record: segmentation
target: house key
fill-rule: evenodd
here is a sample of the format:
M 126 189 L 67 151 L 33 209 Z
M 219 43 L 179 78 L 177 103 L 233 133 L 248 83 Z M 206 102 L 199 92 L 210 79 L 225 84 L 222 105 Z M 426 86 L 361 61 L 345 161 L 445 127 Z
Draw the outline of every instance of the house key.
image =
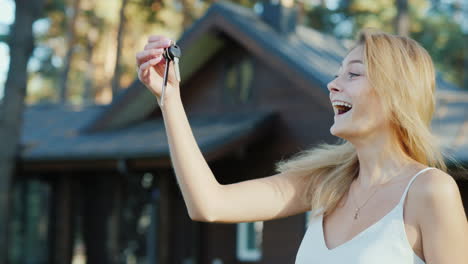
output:
M 179 63 L 179 59 L 181 55 L 181 51 L 179 47 L 177 45 L 173 44 L 169 47 L 164 49 L 163 56 L 165 59 L 165 69 L 163 83 L 162 87 L 161 106 L 163 106 L 164 99 L 165 89 L 167 85 L 168 75 L 170 66 L 170 62 L 172 61 L 174 65 L 175 75 L 178 82 L 182 81 L 181 80 L 180 76 Z

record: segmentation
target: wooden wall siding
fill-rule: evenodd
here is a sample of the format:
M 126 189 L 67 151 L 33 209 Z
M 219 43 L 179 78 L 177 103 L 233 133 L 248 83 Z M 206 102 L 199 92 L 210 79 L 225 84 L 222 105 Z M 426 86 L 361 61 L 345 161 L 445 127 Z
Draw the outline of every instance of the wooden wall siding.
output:
M 64 264 L 71 263 L 75 228 L 75 214 L 77 207 L 75 202 L 77 190 L 77 183 L 75 179 L 66 176 L 64 177 L 59 177 L 52 185 L 52 193 L 53 199 L 52 199 L 50 232 L 51 242 L 49 257 L 51 257 L 51 263 L 56 264 Z
M 254 82 L 254 87 L 258 89 L 257 93 L 259 94 L 257 107 L 260 109 L 276 109 L 280 114 L 282 128 L 277 128 L 278 137 L 275 143 L 282 146 L 279 155 L 291 154 L 297 152 L 300 147 L 309 146 L 321 141 L 333 142 L 337 139 L 329 133 L 329 129 L 333 123 L 333 111 L 330 103 L 326 109 L 319 101 L 321 98 L 312 96 L 308 91 L 294 85 L 267 65 L 257 63 L 262 66 L 257 67 L 256 78 Z M 322 92 L 321 87 L 311 86 L 308 89 Z
M 179 227 L 173 224 L 174 210 L 174 193 L 173 188 L 175 185 L 174 180 L 171 176 L 173 175 L 161 173 L 158 176 L 158 185 L 160 192 L 160 204 L 158 218 L 158 249 L 159 249 L 157 253 L 158 259 L 157 263 L 163 264 L 167 264 L 171 263 L 171 254 L 175 247 L 171 247 L 171 243 L 173 240 L 173 231 Z
M 203 223 L 202 222 L 201 229 L 201 234 L 202 232 L 201 240 L 203 243 L 201 249 L 201 263 L 211 264 L 214 259 L 218 258 L 222 260 L 224 264 L 233 264 L 238 263 L 236 256 L 236 225 L 234 224 Z
M 118 263 L 118 259 L 114 254 L 119 251 L 119 234 L 120 207 L 120 192 L 117 192 L 121 180 L 115 175 L 105 175 L 93 174 L 98 177 L 81 177 L 81 188 L 80 198 L 82 213 L 74 213 L 75 218 L 82 214 L 82 227 L 83 237 L 86 247 L 86 253 L 89 264 L 100 263 Z
M 294 263 L 295 258 L 304 233 L 304 220 L 303 222 L 304 214 L 297 215 L 281 219 L 265 222 L 264 227 L 263 248 L 264 254 L 261 263 L 263 264 L 278 263 Z
M 191 79 L 181 86 L 181 91 L 182 99 L 186 108 L 187 114 L 194 114 L 220 112 L 237 111 L 243 111 L 253 109 L 255 104 L 255 99 L 245 104 L 236 104 L 231 102 L 228 97 L 229 95 L 226 90 L 225 79 L 229 66 L 240 62 L 239 57 L 247 57 L 249 56 L 243 48 L 232 44 L 222 50 L 207 63 L 205 67 L 201 68 Z M 241 109 L 237 108 L 241 105 Z
M 171 232 L 171 240 L 170 244 L 171 252 L 171 259 L 170 263 L 185 263 L 188 259 L 192 259 L 198 261 L 200 257 L 200 246 L 203 242 L 200 238 L 200 227 L 201 223 L 191 220 L 188 214 L 187 208 L 183 199 L 182 195 L 175 182 L 175 175 L 171 175 L 174 185 L 172 201 L 171 201 L 173 210 L 172 215 L 172 221 L 173 228 Z M 200 263 L 199 261 L 194 263 Z

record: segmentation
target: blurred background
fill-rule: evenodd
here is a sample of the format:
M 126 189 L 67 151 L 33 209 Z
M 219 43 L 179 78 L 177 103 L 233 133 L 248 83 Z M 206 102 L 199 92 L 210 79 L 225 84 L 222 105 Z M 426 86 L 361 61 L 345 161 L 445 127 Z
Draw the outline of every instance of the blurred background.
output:
M 144 48 L 149 35 L 165 35 L 179 42 L 182 48 L 183 99 L 187 104 L 197 140 L 221 183 L 228 183 L 263 176 L 272 172 L 274 162 L 316 142 L 335 140 L 328 135 L 331 109 L 321 103 L 326 97 L 325 84 L 333 75 L 357 32 L 364 27 L 371 27 L 413 38 L 429 51 L 438 70 L 439 105 L 433 127 L 450 155 L 463 164 L 468 161 L 468 0 L 292 0 L 274 1 L 234 0 L 229 2 L 210 0 L 0 0 L 0 263 L 216 263 L 292 263 L 307 222 L 303 216 L 267 224 L 262 222 L 228 225 L 195 223 L 189 219 L 170 165 L 169 154 L 160 113 L 153 99 L 136 79 L 135 53 Z M 303 100 L 285 91 L 283 87 L 305 87 Z M 253 159 L 256 172 L 232 173 Z M 287 241 L 284 249 L 273 244 L 280 239 Z M 280 136 L 271 132 L 280 128 L 285 132 Z M 309 117 L 304 116 L 304 111 L 318 113 Z M 453 169 L 454 175 L 465 173 Z

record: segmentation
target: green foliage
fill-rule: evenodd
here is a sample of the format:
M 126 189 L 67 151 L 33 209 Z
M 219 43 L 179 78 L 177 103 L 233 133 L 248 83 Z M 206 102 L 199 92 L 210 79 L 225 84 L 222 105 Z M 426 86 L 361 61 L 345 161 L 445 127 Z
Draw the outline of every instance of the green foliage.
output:
M 73 47 L 73 57 L 69 74 L 68 91 L 71 99 L 77 102 L 81 102 L 85 84 L 90 86 L 92 96 L 98 96 L 105 93 L 105 89 L 109 89 L 115 57 L 117 39 L 117 29 L 120 18 L 119 11 L 122 1 L 103 1 L 81 0 L 76 24 L 75 37 L 75 43 Z M 43 20 L 48 26 L 44 34 L 36 34 L 37 47 L 32 60 L 36 66 L 30 69 L 31 75 L 27 101 L 31 103 L 45 99 L 53 101 L 58 100 L 58 83 L 59 77 L 63 70 L 63 65 L 67 47 L 67 38 L 69 30 L 69 16 L 65 13 L 73 2 L 62 0 L 47 0 Z M 130 0 L 125 8 L 126 23 L 124 27 L 123 48 L 134 52 L 123 52 L 120 65 L 122 69 L 132 69 L 122 73 L 122 87 L 128 85 L 135 77 L 135 54 L 137 50 L 143 47 L 147 37 L 152 34 L 164 34 L 174 38 L 181 32 L 180 17 L 175 7 L 175 0 Z M 88 71 L 89 67 L 96 70 Z
M 468 51 L 464 39 L 464 35 L 459 24 L 454 22 L 452 17 L 447 14 L 438 12 L 423 18 L 419 18 L 416 23 L 420 24 L 417 26 L 410 36 L 419 41 L 428 51 L 431 55 L 439 71 L 449 80 L 463 86 L 463 79 L 464 55 Z
M 256 2 L 259 2 L 255 0 L 232 0 L 229 2 L 232 2 L 242 6 L 250 8 L 253 7 Z
M 69 79 L 70 96 L 79 102 L 84 90 L 84 86 L 90 86 L 92 95 L 100 102 L 106 101 L 99 99 L 110 88 L 116 49 L 116 32 L 118 24 L 121 1 L 102 1 L 82 0 L 77 22 L 76 41 Z M 130 0 L 127 5 L 125 13 L 127 19 L 124 27 L 123 50 L 120 66 L 122 71 L 120 87 L 127 87 L 135 78 L 135 53 L 144 46 L 149 35 L 160 34 L 175 39 L 205 12 L 214 0 L 197 1 L 193 0 Z M 463 57 L 467 52 L 460 26 L 453 19 L 455 13 L 460 11 L 458 6 L 441 4 L 441 1 L 409 0 L 410 35 L 424 46 L 432 56 L 437 67 L 447 79 L 461 85 L 463 80 Z M 340 38 L 354 39 L 356 32 L 365 27 L 375 27 L 391 33 L 394 33 L 394 21 L 397 11 L 394 0 L 339 0 L 336 8 L 331 9 L 326 6 L 327 1 L 321 1 L 323 4 L 302 4 L 304 16 L 301 21 L 306 25 Z M 47 0 L 43 20 L 49 24 L 47 31 L 40 35 L 36 35 L 37 46 L 33 61 L 40 66 L 34 67 L 30 81 L 31 87 L 28 91 L 28 101 L 33 102 L 44 99 L 57 100 L 57 81 L 62 70 L 65 53 L 69 18 L 65 13 L 72 1 L 58 0 Z M 252 8 L 259 0 L 231 0 L 231 2 L 247 7 Z M 0 36 L 0 41 L 6 41 L 6 36 Z
M 321 31 L 332 33 L 337 25 L 336 20 L 337 15 L 338 12 L 329 9 L 321 5 L 314 8 L 307 10 L 306 25 L 307 25 L 313 28 L 323 30 Z M 335 19 L 331 16 L 335 15 Z

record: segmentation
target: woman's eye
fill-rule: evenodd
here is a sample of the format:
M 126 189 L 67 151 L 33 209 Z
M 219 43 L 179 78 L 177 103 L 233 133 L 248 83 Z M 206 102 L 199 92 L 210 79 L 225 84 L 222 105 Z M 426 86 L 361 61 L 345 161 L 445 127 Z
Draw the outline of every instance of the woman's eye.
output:
M 361 75 L 356 73 L 348 72 L 348 78 L 351 79 L 355 77 L 361 76 Z M 333 80 L 339 78 L 339 75 L 337 74 L 333 76 Z
M 348 71 L 348 76 L 350 79 L 354 77 L 360 76 L 360 75 L 355 73 L 349 72 Z

